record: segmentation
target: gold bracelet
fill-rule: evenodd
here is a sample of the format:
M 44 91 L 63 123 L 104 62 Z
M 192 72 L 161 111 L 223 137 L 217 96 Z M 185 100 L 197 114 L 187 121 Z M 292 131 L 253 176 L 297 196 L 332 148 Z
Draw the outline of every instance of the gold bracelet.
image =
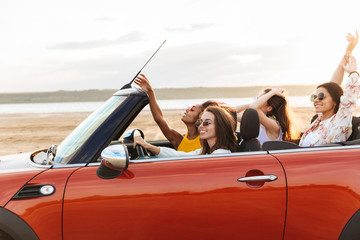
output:
M 345 54 L 343 57 L 343 59 L 344 59 L 346 63 L 350 60 L 349 59 L 350 56 Z

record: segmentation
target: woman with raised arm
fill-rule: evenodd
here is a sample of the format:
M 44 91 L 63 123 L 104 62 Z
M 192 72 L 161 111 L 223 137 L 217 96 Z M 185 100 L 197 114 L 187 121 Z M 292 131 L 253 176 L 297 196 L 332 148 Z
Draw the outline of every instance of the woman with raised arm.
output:
M 160 128 L 165 137 L 170 141 L 174 148 L 180 151 L 189 152 L 201 148 L 200 137 L 198 129 L 195 124 L 198 119 L 201 112 L 208 106 L 214 105 L 218 105 L 216 102 L 208 101 L 202 104 L 197 104 L 187 108 L 181 118 L 182 122 L 187 126 L 187 132 L 184 136 L 174 129 L 172 129 L 165 119 L 164 115 L 162 111 L 157 102 L 155 94 L 152 88 L 148 79 L 144 74 L 140 74 L 133 82 L 139 86 L 148 94 L 149 100 L 150 109 L 153 117 L 155 121 Z
M 357 71 L 357 64 L 355 58 L 351 54 L 358 42 L 359 36 L 356 30 L 356 36 L 348 33 L 347 38 L 349 42 L 344 55 L 334 73 L 330 82 L 325 83 L 318 86 L 315 93 L 311 96 L 317 116 L 315 119 L 305 131 L 299 143 L 300 146 L 315 146 L 346 141 L 352 132 L 352 112 L 354 111 L 359 94 L 359 74 Z M 342 83 L 345 70 L 349 75 L 349 76 L 344 92 L 340 85 Z
M 252 104 L 246 104 L 237 106 L 232 108 L 238 113 L 243 111 L 248 108 L 253 108 L 257 110 L 259 116 L 260 126 L 258 139 L 261 144 L 267 141 L 295 141 L 298 137 L 297 131 L 295 130 L 290 117 L 288 104 L 285 96 L 282 89 L 278 88 L 274 88 L 272 89 L 266 89 L 259 95 L 255 99 Z M 241 116 L 239 113 L 238 117 L 238 121 L 241 122 Z
M 137 136 L 134 141 L 134 145 L 138 144 L 150 151 L 154 154 L 159 157 L 183 156 L 186 155 L 211 154 L 230 153 L 236 151 L 236 139 L 234 133 L 234 119 L 232 115 L 226 110 L 220 107 L 211 106 L 206 108 L 202 114 L 201 113 L 201 118 L 197 120 L 197 125 L 199 129 L 202 147 L 194 151 L 190 152 L 177 151 L 173 149 L 165 147 L 158 147 L 148 143 L 144 141 L 144 140 L 141 136 Z
M 350 74 L 344 92 L 339 85 L 333 82 L 324 83 L 318 86 L 315 93 L 311 98 L 314 103 L 315 110 L 318 116 L 313 122 L 305 131 L 300 141 L 300 146 L 315 146 L 346 141 L 352 132 L 352 113 L 355 109 L 360 90 L 359 81 L 359 74 L 357 71 L 357 64 L 354 57 L 350 56 L 349 62 L 345 68 L 343 69 Z

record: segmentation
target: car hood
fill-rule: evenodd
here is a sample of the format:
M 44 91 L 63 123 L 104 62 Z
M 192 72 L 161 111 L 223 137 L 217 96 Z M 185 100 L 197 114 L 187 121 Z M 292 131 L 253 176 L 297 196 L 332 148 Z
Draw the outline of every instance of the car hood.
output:
M 7 172 L 13 172 L 30 170 L 39 169 L 39 168 L 35 166 L 30 164 L 30 157 L 31 153 L 24 153 L 22 154 L 18 154 L 5 156 L 1 156 L 0 159 L 0 173 Z
M 30 164 L 29 161 L 31 153 L 27 153 L 25 154 L 21 154 L 5 156 L 0 157 L 0 206 L 4 206 L 16 193 L 23 186 L 35 176 L 42 172 L 46 170 L 46 168 L 39 168 Z

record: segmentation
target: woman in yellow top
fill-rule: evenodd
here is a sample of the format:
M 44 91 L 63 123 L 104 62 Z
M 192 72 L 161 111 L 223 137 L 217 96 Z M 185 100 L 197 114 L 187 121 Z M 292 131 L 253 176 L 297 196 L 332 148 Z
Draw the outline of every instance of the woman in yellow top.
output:
M 135 83 L 148 94 L 150 108 L 153 118 L 160 128 L 165 137 L 167 138 L 176 150 L 186 152 L 190 152 L 195 150 L 201 148 L 200 137 L 198 129 L 195 125 L 196 122 L 199 118 L 200 113 L 207 107 L 211 105 L 219 105 L 215 102 L 208 101 L 202 104 L 198 104 L 188 107 L 181 118 L 182 122 L 187 126 L 187 132 L 184 136 L 174 129 L 171 128 L 165 119 L 162 111 L 158 104 L 156 99 L 155 94 L 151 86 L 149 81 L 144 74 L 140 74 L 135 80 L 134 83 Z

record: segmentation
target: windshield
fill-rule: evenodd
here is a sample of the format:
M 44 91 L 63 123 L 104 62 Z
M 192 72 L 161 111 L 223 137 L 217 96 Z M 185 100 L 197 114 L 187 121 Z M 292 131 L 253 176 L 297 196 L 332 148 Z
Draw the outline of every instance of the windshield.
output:
M 66 164 L 69 156 L 70 156 L 76 152 L 92 134 L 106 119 L 126 98 L 125 96 L 113 96 L 98 109 L 94 112 L 88 117 L 57 147 L 56 155 L 53 162 L 58 163 Z

